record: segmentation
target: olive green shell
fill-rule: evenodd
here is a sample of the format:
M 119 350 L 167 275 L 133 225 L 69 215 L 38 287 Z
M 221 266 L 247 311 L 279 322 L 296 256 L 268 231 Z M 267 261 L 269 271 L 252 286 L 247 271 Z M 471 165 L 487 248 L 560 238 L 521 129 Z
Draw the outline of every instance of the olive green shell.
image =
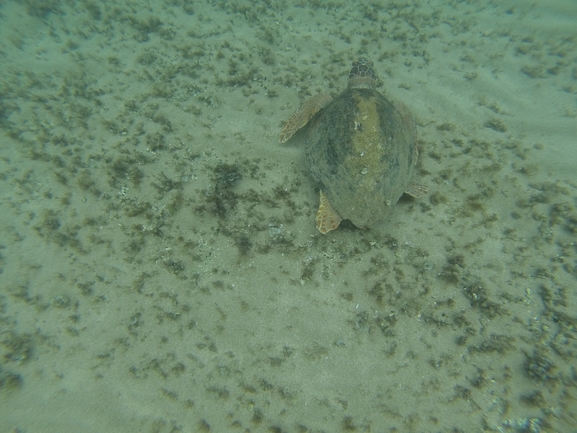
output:
M 395 204 L 409 185 L 417 158 L 416 138 L 412 121 L 403 109 L 399 109 L 374 89 L 349 88 L 326 106 L 311 119 L 307 135 L 306 158 L 313 176 L 327 196 L 334 209 L 345 219 L 349 220 L 356 226 L 360 228 L 373 226 L 385 217 L 391 206 Z

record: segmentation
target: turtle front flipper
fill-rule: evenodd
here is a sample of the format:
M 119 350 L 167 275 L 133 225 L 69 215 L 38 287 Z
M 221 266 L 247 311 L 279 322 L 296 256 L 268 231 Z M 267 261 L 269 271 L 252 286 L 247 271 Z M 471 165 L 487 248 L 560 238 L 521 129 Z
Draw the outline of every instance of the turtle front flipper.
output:
M 279 141 L 283 143 L 290 139 L 297 131 L 307 124 L 312 117 L 332 100 L 331 96 L 327 94 L 320 94 L 312 97 L 305 102 L 289 119 L 284 126 L 279 137 Z
M 320 202 L 315 221 L 317 229 L 323 234 L 336 229 L 339 225 L 342 219 L 338 213 L 332 206 L 327 196 L 326 196 L 321 189 L 320 194 Z

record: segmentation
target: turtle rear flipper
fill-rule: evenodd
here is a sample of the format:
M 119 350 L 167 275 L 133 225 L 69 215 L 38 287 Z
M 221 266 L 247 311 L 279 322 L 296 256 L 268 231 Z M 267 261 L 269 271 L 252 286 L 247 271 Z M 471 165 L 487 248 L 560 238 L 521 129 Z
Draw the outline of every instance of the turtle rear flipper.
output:
M 288 141 L 297 131 L 307 124 L 312 117 L 332 100 L 331 96 L 327 94 L 320 94 L 314 96 L 309 99 L 291 116 L 282 129 L 279 139 L 281 143 Z
M 339 214 L 332 206 L 327 196 L 326 196 L 321 189 L 320 194 L 320 202 L 316 217 L 316 227 L 323 235 L 337 228 L 342 220 L 341 216 Z
M 428 194 L 428 187 L 425 185 L 410 183 L 404 193 L 409 195 L 414 198 L 419 198 L 424 196 Z

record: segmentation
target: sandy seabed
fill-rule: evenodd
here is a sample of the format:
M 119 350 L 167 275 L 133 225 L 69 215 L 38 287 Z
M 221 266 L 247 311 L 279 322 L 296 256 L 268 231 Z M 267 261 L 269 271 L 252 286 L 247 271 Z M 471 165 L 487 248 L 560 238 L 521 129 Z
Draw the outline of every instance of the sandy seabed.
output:
M 117 1 L 28 0 L 0 2 L 0 431 L 16 433 L 55 432 L 540 432 L 573 433 L 577 431 L 577 67 L 577 4 L 573 1 L 279 1 Z M 380 225 L 365 231 L 346 223 L 324 237 L 314 228 L 318 189 L 305 167 L 303 133 L 281 146 L 277 139 L 284 120 L 308 97 L 325 91 L 335 96 L 345 88 L 349 65 L 359 55 L 371 58 L 380 77 L 379 92 L 406 105 L 416 119 L 420 149 L 417 182 L 428 185 L 429 195 L 420 199 L 402 198 Z

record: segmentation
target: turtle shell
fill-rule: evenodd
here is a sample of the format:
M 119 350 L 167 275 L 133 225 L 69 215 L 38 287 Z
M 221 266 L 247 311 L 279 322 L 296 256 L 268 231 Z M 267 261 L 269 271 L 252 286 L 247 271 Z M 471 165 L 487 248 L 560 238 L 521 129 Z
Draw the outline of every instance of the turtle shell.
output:
M 347 219 L 360 228 L 373 226 L 383 218 L 408 187 L 416 164 L 417 156 L 415 129 L 408 113 L 401 107 L 396 106 L 375 90 L 371 88 L 349 88 L 317 113 L 310 122 L 307 134 L 306 158 L 313 176 L 329 199 L 333 207 L 343 219 Z

